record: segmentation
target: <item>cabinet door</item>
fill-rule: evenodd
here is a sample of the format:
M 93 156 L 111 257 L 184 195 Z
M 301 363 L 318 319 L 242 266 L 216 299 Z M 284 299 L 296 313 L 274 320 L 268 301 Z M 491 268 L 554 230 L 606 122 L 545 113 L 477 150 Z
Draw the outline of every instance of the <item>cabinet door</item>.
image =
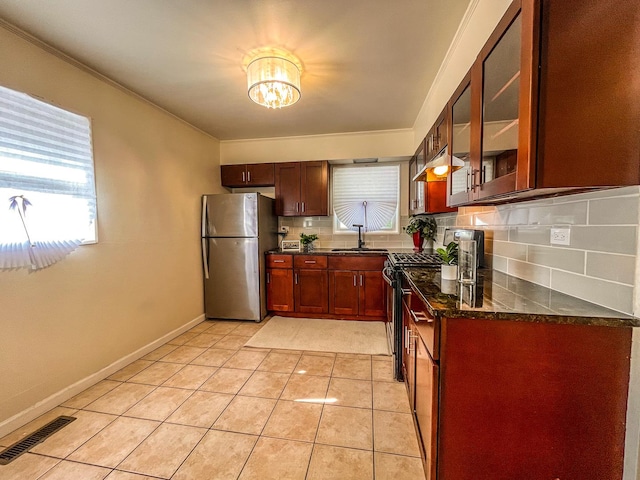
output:
M 275 191 L 276 203 L 275 207 L 277 216 L 295 216 L 300 214 L 300 162 L 294 162 L 292 163 L 285 163 L 275 164 Z
M 407 303 L 408 299 L 406 295 L 403 295 L 402 307 L 403 329 L 403 349 L 402 353 L 403 363 L 403 371 L 406 387 L 407 385 L 409 399 L 412 412 L 415 404 L 415 336 L 412 327 L 413 324 Z
M 409 199 L 409 211 L 410 215 L 425 213 L 425 182 L 417 182 L 413 181 L 413 177 L 424 167 L 426 155 L 426 138 L 420 144 L 409 164 L 410 185 L 409 192 L 410 192 Z
M 438 367 L 431 358 L 425 345 L 420 338 L 416 338 L 415 373 L 415 414 L 422 446 L 422 451 L 425 467 L 426 480 L 434 480 L 436 476 L 436 469 L 438 410 Z
M 221 184 L 226 187 L 241 187 L 245 186 L 246 182 L 246 165 L 221 165 Z
M 359 315 L 373 317 L 384 317 L 386 313 L 386 307 L 385 284 L 381 271 L 358 271 L 359 295 Z
M 316 162 L 300 162 L 300 210 L 298 214 L 308 216 L 323 216 L 328 215 L 328 162 L 324 161 Z
M 640 185 L 639 151 L 640 141 L 640 36 L 640 7 L 637 0 L 614 0 L 604 3 L 595 3 L 576 0 L 554 1 L 542 0 L 542 53 L 540 76 L 540 107 L 541 133 L 538 145 L 539 162 L 536 178 L 537 188 L 601 185 Z M 594 8 L 603 13 L 596 15 Z
M 533 105 L 537 98 L 533 94 L 532 43 L 534 2 L 527 1 L 520 7 L 519 2 L 514 2 L 505 15 L 481 52 L 472 72 L 472 82 L 476 88 L 476 111 L 480 120 L 478 164 L 479 171 L 476 180 L 477 188 L 473 195 L 479 199 L 533 187 L 533 176 L 529 173 L 532 167 L 534 134 L 535 129 L 532 125 L 532 114 L 535 115 Z
M 276 268 L 274 269 L 267 269 L 267 275 L 266 279 L 267 285 L 267 309 L 271 311 L 290 312 L 294 310 L 293 279 L 293 269 L 282 269 Z
M 329 313 L 337 315 L 346 315 L 353 316 L 358 315 L 359 298 L 358 279 L 358 271 L 329 270 Z
M 247 185 L 252 186 L 273 186 L 275 183 L 275 173 L 274 164 L 270 163 L 264 164 L 250 164 L 246 165 L 246 173 Z
M 328 313 L 328 279 L 326 270 L 316 270 L 296 269 L 294 273 L 295 311 L 302 313 Z
M 448 189 L 448 205 L 460 205 L 468 203 L 471 199 L 472 175 L 473 171 L 471 163 L 471 95 L 470 74 L 467 74 L 454 94 L 449 104 L 449 127 L 448 131 L 449 139 L 449 150 L 451 157 L 452 171 L 447 179 Z M 453 170 L 457 163 L 459 168 Z
M 448 207 L 446 203 L 447 199 L 447 181 L 433 181 L 425 183 L 426 193 L 426 213 L 440 213 L 457 211 L 457 207 Z

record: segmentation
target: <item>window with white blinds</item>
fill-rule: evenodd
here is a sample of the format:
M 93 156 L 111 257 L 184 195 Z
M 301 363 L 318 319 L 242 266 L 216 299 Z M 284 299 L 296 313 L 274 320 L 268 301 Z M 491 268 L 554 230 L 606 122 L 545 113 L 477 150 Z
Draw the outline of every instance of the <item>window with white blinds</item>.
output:
M 0 87 L 0 268 L 18 268 L 22 267 L 41 268 L 56 262 L 80 244 L 96 242 L 96 200 L 90 119 L 86 117 L 69 112 L 19 92 Z
M 332 182 L 332 202 L 334 214 L 334 233 L 340 233 L 358 229 L 352 225 L 363 225 L 366 232 L 398 233 L 399 191 L 400 166 L 396 164 L 388 165 L 362 165 L 334 166 Z

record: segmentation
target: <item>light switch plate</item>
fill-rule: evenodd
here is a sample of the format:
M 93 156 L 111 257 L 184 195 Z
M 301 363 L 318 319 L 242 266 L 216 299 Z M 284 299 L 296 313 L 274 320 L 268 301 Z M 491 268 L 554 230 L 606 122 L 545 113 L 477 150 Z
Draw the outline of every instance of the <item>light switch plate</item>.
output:
M 570 245 L 570 228 L 551 228 L 550 232 L 550 243 L 553 245 Z

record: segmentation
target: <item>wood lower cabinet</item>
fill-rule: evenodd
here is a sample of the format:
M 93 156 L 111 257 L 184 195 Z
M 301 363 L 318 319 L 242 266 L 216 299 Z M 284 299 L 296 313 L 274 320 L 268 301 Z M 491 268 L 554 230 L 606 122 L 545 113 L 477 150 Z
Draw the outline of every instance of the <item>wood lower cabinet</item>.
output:
M 414 387 L 415 395 L 413 408 L 417 424 L 425 470 L 426 480 L 436 480 L 437 440 L 438 385 L 439 379 L 439 367 L 430 355 L 425 343 L 419 335 L 414 325 L 414 355 L 415 360 L 414 377 Z
M 302 313 L 324 314 L 328 312 L 328 296 L 327 298 L 328 287 L 327 270 L 296 269 L 294 272 L 294 285 L 295 311 Z
M 405 329 L 404 342 L 405 378 L 417 427 L 427 479 L 465 480 L 489 478 L 493 480 L 539 479 L 622 480 L 626 415 L 630 368 L 631 328 L 472 318 L 435 318 L 425 315 L 416 293 L 410 293 L 403 300 Z
M 231 188 L 275 186 L 275 171 L 273 163 L 265 163 L 263 164 L 221 165 L 221 185 Z
M 387 285 L 382 276 L 382 270 L 386 255 L 354 256 L 336 255 L 301 255 L 269 254 L 267 258 L 267 309 L 272 312 L 302 316 L 313 314 L 323 318 L 385 321 L 387 317 Z
M 275 165 L 275 180 L 276 214 L 280 216 L 328 216 L 328 161 L 313 161 L 311 162 L 296 162 L 280 163 Z
M 338 316 L 343 316 L 349 318 L 385 320 L 387 314 L 386 305 L 386 295 L 385 284 L 382 273 L 385 257 L 338 256 L 329 258 L 329 313 Z
M 288 312 L 293 312 L 295 307 L 294 300 L 294 286 L 293 259 L 293 255 L 267 255 L 266 264 L 267 268 L 266 273 L 267 310 L 271 311 Z
M 267 289 L 267 309 L 271 311 L 290 312 L 294 311 L 294 277 L 292 269 L 277 269 L 267 269 L 266 275 Z

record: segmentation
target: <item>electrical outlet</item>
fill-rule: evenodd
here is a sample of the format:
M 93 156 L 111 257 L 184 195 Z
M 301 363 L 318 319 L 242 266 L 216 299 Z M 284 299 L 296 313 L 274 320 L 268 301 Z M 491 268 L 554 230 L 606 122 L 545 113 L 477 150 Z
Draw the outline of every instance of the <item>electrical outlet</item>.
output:
M 550 243 L 557 245 L 570 245 L 570 228 L 551 228 L 550 232 Z
M 289 226 L 280 226 L 279 228 L 279 232 L 282 233 L 288 234 L 289 232 Z

